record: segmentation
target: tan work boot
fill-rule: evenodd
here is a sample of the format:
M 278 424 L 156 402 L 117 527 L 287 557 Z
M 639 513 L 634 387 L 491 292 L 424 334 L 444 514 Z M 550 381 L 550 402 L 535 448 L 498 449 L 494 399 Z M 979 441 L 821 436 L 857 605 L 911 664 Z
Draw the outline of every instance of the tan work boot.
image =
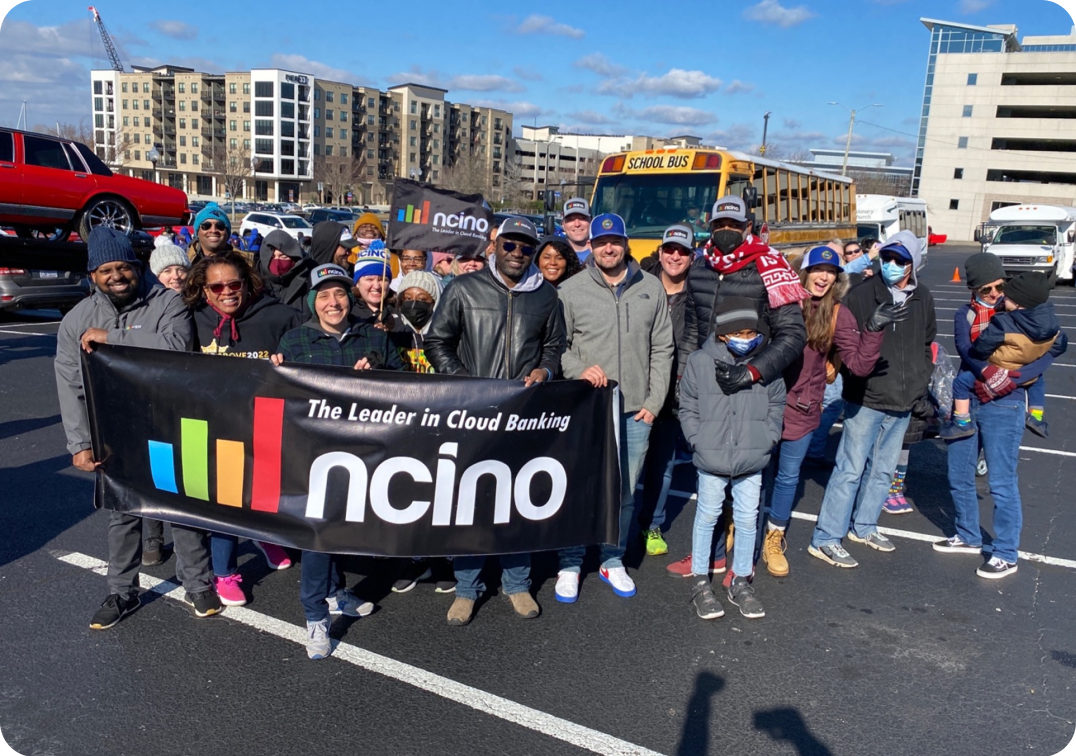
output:
M 475 600 L 456 596 L 448 612 L 447 619 L 449 625 L 456 626 L 463 626 L 469 623 L 473 616 Z
M 788 575 L 790 571 L 789 563 L 784 555 L 786 545 L 783 529 L 769 529 L 766 533 L 762 547 L 762 559 L 766 564 L 768 572 L 775 577 L 783 577 Z
M 517 614 L 524 619 L 536 618 L 540 612 L 540 607 L 529 593 L 525 591 L 520 593 L 508 594 L 508 598 Z

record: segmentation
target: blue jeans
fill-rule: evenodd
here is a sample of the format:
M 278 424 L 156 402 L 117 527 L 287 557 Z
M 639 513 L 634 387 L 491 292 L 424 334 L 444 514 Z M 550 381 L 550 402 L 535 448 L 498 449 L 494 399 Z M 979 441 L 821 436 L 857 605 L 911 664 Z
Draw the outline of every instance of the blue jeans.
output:
M 836 459 L 836 467 L 826 488 L 817 525 L 812 538 L 812 545 L 817 548 L 838 544 L 850 530 L 861 538 L 865 538 L 877 531 L 877 521 L 892 482 L 892 477 L 898 463 L 904 435 L 910 422 L 910 412 L 881 411 L 846 402 L 843 432 Z
M 227 577 L 236 573 L 237 569 L 236 551 L 239 540 L 237 536 L 211 532 L 210 538 L 213 572 L 215 577 Z
M 734 575 L 747 576 L 752 575 L 756 530 L 761 498 L 762 476 L 761 472 L 736 478 L 714 475 L 698 470 L 698 494 L 692 541 L 692 571 L 696 576 L 709 574 L 711 548 L 715 527 L 723 507 L 726 486 L 731 485 L 733 501 L 733 519 L 736 529 L 732 569 Z
M 815 458 L 824 457 L 831 428 L 837 421 L 846 406 L 842 397 L 843 389 L 843 376 L 838 375 L 834 383 L 826 385 L 822 407 L 821 423 L 814 433 L 809 447 L 805 456 Z
M 335 595 L 344 588 L 345 584 L 342 571 L 334 555 L 319 552 L 303 551 L 301 565 L 300 598 L 306 620 L 314 623 L 330 617 L 326 597 Z
M 993 525 L 995 533 L 991 554 L 1011 563 L 1016 563 L 1022 520 L 1022 508 L 1017 472 L 1019 448 L 1024 432 L 1025 415 L 1024 392 L 1019 390 L 1006 397 L 981 405 L 973 396 L 971 406 L 972 421 L 978 429 L 978 435 L 948 442 L 948 478 L 955 509 L 956 534 L 967 544 L 977 546 L 982 544 L 979 503 L 975 483 L 975 472 L 980 441 L 987 461 L 990 493 L 994 501 Z
M 1026 388 L 1027 398 L 1027 403 L 1029 408 L 1043 408 L 1045 404 L 1046 393 L 1045 376 L 1043 375 L 1036 380 L 1032 385 Z
M 634 420 L 634 413 L 621 414 L 620 425 L 621 510 L 619 521 L 619 543 L 615 546 L 603 544 L 600 548 L 602 568 L 610 569 L 624 566 L 622 561 L 634 515 L 634 493 L 647 452 L 651 426 L 645 422 Z M 580 573 L 586 547 L 573 547 L 559 551 L 559 570 Z
M 677 449 L 682 436 L 679 420 L 673 415 L 658 417 L 651 429 L 642 478 L 643 485 L 641 498 L 639 521 L 643 529 L 661 529 L 666 519 L 666 505 L 673 475 Z
M 974 392 L 974 385 L 976 381 L 975 375 L 969 371 L 960 371 L 953 383 L 953 396 L 954 400 L 965 400 L 970 399 Z
M 813 434 L 808 434 L 802 438 L 794 441 L 781 441 L 779 446 L 777 468 L 770 500 L 769 522 L 786 528 L 790 520 L 793 504 L 800 477 L 800 472 L 803 461 L 813 440 Z
M 480 577 L 487 558 L 486 556 L 462 556 L 454 558 L 452 562 L 457 583 L 456 596 L 467 599 L 476 600 L 487 588 Z M 531 584 L 530 577 L 531 557 L 530 553 L 500 555 L 499 558 L 502 569 L 502 588 L 506 595 L 528 592 Z

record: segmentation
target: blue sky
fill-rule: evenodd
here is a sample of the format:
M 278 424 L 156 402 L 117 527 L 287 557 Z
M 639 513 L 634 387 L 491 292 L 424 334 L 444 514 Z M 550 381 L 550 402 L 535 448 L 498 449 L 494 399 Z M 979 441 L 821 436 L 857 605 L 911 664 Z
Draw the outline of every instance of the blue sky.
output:
M 843 147 L 848 111 L 826 104 L 835 100 L 850 108 L 884 104 L 861 113 L 856 130 L 855 147 L 894 152 L 902 164 L 910 164 L 921 101 L 929 34 L 919 21 L 922 16 L 983 25 L 1016 23 L 1022 35 L 1068 34 L 1073 22 L 1062 8 L 1046 0 L 763 0 L 742 3 L 679 3 L 674 6 L 633 0 L 611 3 L 549 2 L 512 12 L 512 4 L 423 2 L 307 5 L 271 0 L 160 5 L 129 0 L 100 0 L 99 10 L 129 63 L 151 65 L 166 62 L 219 72 L 269 66 L 305 71 L 326 78 L 386 87 L 408 80 L 447 87 L 450 100 L 499 106 L 514 111 L 516 125 L 538 123 L 589 133 L 696 134 L 710 142 L 743 149 L 761 142 L 763 114 L 771 111 L 769 143 L 785 154 L 811 147 Z M 89 69 L 108 67 L 84 2 L 30 0 L 13 9 L 0 27 L 0 124 L 14 124 L 25 98 L 32 125 L 89 120 Z

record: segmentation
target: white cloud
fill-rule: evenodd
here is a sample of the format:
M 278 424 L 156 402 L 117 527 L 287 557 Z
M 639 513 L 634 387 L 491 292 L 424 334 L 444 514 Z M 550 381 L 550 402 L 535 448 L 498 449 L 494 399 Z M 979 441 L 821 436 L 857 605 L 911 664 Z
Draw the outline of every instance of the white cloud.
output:
M 500 100 L 477 99 L 472 104 L 482 107 L 489 107 L 504 110 L 511 113 L 518 118 L 533 118 L 539 116 L 548 115 L 556 112 L 533 103 L 525 101 L 517 101 L 511 102 Z
M 393 74 L 386 77 L 388 82 L 393 85 L 408 83 L 414 83 L 429 86 L 441 87 L 442 83 L 441 75 L 436 70 L 424 71 L 420 66 L 413 66 L 406 71 Z
M 523 92 L 526 88 L 517 82 L 499 75 L 460 75 L 452 78 L 449 83 L 448 89 L 490 92 L 494 91 L 515 92 Z
M 803 124 L 797 120 L 790 118 L 783 118 L 783 124 L 786 129 L 793 130 L 799 129 Z
M 158 20 L 148 23 L 149 27 L 168 37 L 179 40 L 193 40 L 197 38 L 198 34 L 198 28 L 182 21 L 176 20 Z
M 615 64 L 606 56 L 602 53 L 596 52 L 585 56 L 574 62 L 575 67 L 586 69 L 603 77 L 618 77 L 627 73 L 627 69 L 619 65 Z
M 755 85 L 750 83 L 743 82 L 737 79 L 734 79 L 725 90 L 725 94 L 731 95 L 741 93 L 749 93 L 755 90 Z
M 578 122 L 593 125 L 602 125 L 614 123 L 614 119 L 596 111 L 592 110 L 584 110 L 566 114 L 568 117 Z
M 743 12 L 744 18 L 766 24 L 778 25 L 782 28 L 789 28 L 803 23 L 815 17 L 814 13 L 804 5 L 793 8 L 787 8 L 783 6 L 776 0 L 763 0 L 756 5 L 746 8 Z M 975 2 L 979 0 L 962 0 L 966 2 Z
M 513 73 L 519 78 L 528 81 L 543 81 L 544 78 L 541 72 L 531 67 L 525 66 L 517 66 L 513 68 Z
M 710 132 L 707 136 L 707 141 L 732 149 L 743 150 L 750 150 L 754 145 L 755 127 L 749 124 L 740 123 L 731 125 L 726 129 Z
M 363 78 L 352 72 L 345 69 L 337 68 L 321 62 L 309 59 L 304 56 L 296 54 L 273 53 L 270 59 L 271 67 L 297 71 L 310 74 L 317 78 L 352 84 L 362 83 Z
M 958 7 L 960 14 L 969 15 L 977 13 L 989 7 L 994 4 L 994 0 L 960 0 Z
M 629 98 L 636 94 L 655 96 L 669 96 L 684 99 L 700 98 L 719 90 L 723 81 L 698 70 L 672 69 L 661 76 L 653 77 L 643 74 L 634 79 L 620 78 L 602 82 L 597 89 L 597 93 Z
M 529 16 L 515 29 L 518 34 L 545 34 L 568 37 L 579 40 L 585 36 L 585 32 L 578 28 L 565 24 L 556 22 L 552 17 L 534 14 Z
M 669 124 L 683 126 L 697 126 L 715 123 L 718 119 L 712 112 L 690 107 L 680 106 L 660 105 L 648 107 L 637 112 L 622 105 L 618 105 L 616 111 L 619 116 L 655 123 Z

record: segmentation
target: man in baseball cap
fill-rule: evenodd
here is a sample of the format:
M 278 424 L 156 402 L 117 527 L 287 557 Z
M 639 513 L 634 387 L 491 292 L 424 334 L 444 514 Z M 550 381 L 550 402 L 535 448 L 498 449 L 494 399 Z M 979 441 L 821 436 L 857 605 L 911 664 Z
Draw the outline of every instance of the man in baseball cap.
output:
M 537 230 L 532 222 L 525 218 L 520 216 L 510 216 L 503 221 L 498 229 L 498 240 L 502 235 L 525 242 L 529 242 L 532 246 L 538 244 L 538 234 Z
M 588 201 L 582 198 L 571 198 L 564 204 L 562 226 L 566 237 L 579 258 L 580 262 L 584 262 L 591 253 L 589 241 L 590 235 L 591 210 Z

